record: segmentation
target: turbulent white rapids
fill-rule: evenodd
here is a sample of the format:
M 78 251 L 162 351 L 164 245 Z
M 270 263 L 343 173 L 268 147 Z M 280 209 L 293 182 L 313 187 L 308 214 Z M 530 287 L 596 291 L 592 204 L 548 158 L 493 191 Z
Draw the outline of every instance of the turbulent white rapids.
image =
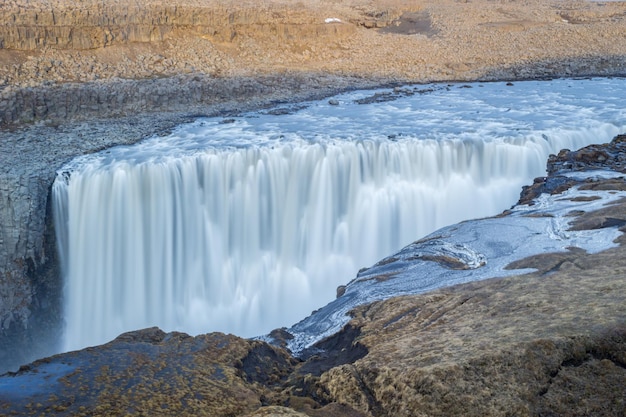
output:
M 104 342 L 122 332 L 154 325 L 195 334 L 218 330 L 251 337 L 295 322 L 334 298 L 335 288 L 353 278 L 356 272 L 439 227 L 465 219 L 494 214 L 514 204 L 522 186 L 544 172 L 547 156 L 563 148 L 577 148 L 593 142 L 607 141 L 626 128 L 626 112 L 621 101 L 626 82 L 621 79 L 598 79 L 486 84 L 408 87 L 400 91 L 379 91 L 377 103 L 359 104 L 355 102 L 376 92 L 353 92 L 335 97 L 339 105 L 315 101 L 288 114 L 252 113 L 226 120 L 219 118 L 205 119 L 180 127 L 168 137 L 154 137 L 134 146 L 114 148 L 98 154 L 82 157 L 60 170 L 53 189 L 57 237 L 65 279 L 66 350 Z

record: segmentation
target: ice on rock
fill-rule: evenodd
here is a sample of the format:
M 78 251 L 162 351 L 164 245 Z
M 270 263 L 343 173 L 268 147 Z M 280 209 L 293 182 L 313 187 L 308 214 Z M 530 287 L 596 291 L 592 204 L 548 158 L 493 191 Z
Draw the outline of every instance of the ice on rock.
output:
M 418 260 L 435 262 L 444 268 L 459 270 L 475 269 L 484 266 L 487 261 L 485 255 L 474 250 L 465 244 L 453 243 L 444 240 L 438 237 L 426 239 L 418 241 L 406 247 L 396 254 L 379 262 L 371 268 L 360 271 L 356 280 L 366 280 L 387 273 L 389 264 L 396 267 L 401 263 L 407 264 Z
M 564 252 L 572 248 L 579 248 L 591 254 L 617 246 L 615 241 L 621 234 L 617 226 L 588 230 L 569 230 L 573 212 L 593 212 L 624 197 L 623 193 L 612 191 L 587 191 L 575 186 L 558 195 L 541 194 L 532 205 L 518 205 L 500 216 L 464 222 L 443 228 L 422 239 L 407 246 L 395 254 L 360 272 L 357 277 L 347 285 L 343 295 L 288 330 L 294 337 L 287 346 L 296 354 L 320 340 L 340 330 L 349 320 L 348 312 L 357 306 L 402 295 L 422 293 L 434 289 L 477 280 L 523 274 L 532 271 L 528 269 L 506 269 L 512 263 L 528 257 L 551 252 Z M 597 171 L 590 175 L 581 176 L 584 180 L 613 178 L 611 171 Z M 580 199 L 593 195 L 595 199 Z

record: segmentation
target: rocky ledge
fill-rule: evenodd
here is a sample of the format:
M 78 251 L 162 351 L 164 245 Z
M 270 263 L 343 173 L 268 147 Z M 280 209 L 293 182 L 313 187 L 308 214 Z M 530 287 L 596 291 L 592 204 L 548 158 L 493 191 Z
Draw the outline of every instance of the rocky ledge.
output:
M 155 328 L 124 334 L 107 344 L 40 360 L 0 377 L 0 413 L 7 415 L 86 415 L 336 416 L 417 416 L 588 415 L 621 416 L 626 408 L 626 262 L 624 245 L 626 226 L 626 176 L 623 162 L 626 157 L 626 136 L 618 136 L 610 144 L 589 146 L 578 151 L 564 151 L 550 158 L 547 177 L 538 179 L 521 193 L 520 206 L 549 209 L 545 202 L 570 207 L 564 234 L 611 229 L 613 233 L 608 249 L 596 251 L 573 245 L 563 250 L 523 257 L 505 267 L 515 275 L 460 284 L 422 294 L 397 296 L 357 306 L 350 311 L 351 318 L 341 330 L 294 355 L 283 346 L 288 346 L 295 330 L 278 329 L 267 337 L 272 343 L 216 333 L 194 337 L 179 333 L 165 333 Z M 403 263 L 431 262 L 449 270 L 451 274 L 480 269 L 493 260 L 449 247 L 443 256 L 431 248 L 413 259 L 403 258 Z M 611 201 L 585 211 L 576 204 L 604 199 L 607 193 Z M 395 279 L 393 274 L 368 281 L 382 283 Z M 551 217 L 529 209 L 527 217 Z M 474 227 L 494 219 L 472 220 Z M 510 217 L 513 210 L 495 218 Z

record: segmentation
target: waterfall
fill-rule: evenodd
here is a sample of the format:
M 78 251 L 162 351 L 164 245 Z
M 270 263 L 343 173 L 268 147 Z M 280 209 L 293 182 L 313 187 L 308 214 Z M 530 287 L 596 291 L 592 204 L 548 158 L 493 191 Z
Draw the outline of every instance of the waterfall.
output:
M 413 135 L 314 140 L 293 139 L 241 146 L 224 146 L 212 143 L 182 153 L 170 152 L 155 158 L 134 158 L 128 148 L 98 155 L 60 171 L 53 187 L 58 246 L 65 278 L 66 350 L 106 342 L 121 332 L 156 325 L 168 331 L 177 330 L 195 334 L 219 330 L 252 337 L 281 326 L 288 326 L 334 298 L 337 286 L 350 280 L 358 271 L 439 227 L 466 219 L 496 214 L 516 201 L 522 186 L 545 171 L 546 157 L 562 148 L 576 148 L 620 132 L 616 126 L 603 124 L 600 129 L 552 129 L 549 135 L 533 132 L 511 137 L 471 140 L 453 135 L 448 139 L 421 139 Z M 222 125 L 234 130 L 246 121 Z M 210 134 L 196 126 L 202 137 Z

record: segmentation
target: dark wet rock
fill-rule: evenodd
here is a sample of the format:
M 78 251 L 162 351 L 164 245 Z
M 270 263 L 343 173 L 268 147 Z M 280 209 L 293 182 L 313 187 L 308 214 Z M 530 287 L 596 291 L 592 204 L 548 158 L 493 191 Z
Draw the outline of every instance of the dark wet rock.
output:
M 292 114 L 307 107 L 306 105 L 293 104 L 286 106 L 278 107 L 268 110 L 264 112 L 260 112 L 263 114 L 266 114 L 278 116 Z
M 523 186 L 518 204 L 534 204 L 534 200 L 543 193 L 554 194 L 558 194 L 563 192 L 573 186 L 580 182 L 575 179 L 559 175 L 553 175 L 548 177 L 540 177 L 535 179 L 533 185 L 529 186 Z
M 279 329 L 275 329 L 270 332 L 268 336 L 272 344 L 279 346 L 285 349 L 288 341 L 293 339 L 293 335 L 288 332 L 286 328 L 281 328 Z
M 292 371 L 297 361 L 289 355 L 286 351 L 277 349 L 273 346 L 263 342 L 253 342 L 253 346 L 248 353 L 237 366 L 241 376 L 249 383 L 256 382 L 268 386 L 276 385 L 285 380 Z
M 154 327 L 145 329 L 123 333 L 116 338 L 112 343 L 120 342 L 133 343 L 144 343 L 157 344 L 163 341 L 166 337 L 170 340 L 179 335 L 185 338 L 190 336 L 183 333 L 175 333 L 167 334 L 157 327 Z
M 345 294 L 346 288 L 346 286 L 345 285 L 341 285 L 337 287 L 336 292 L 336 297 L 338 298 Z
M 547 168 L 548 176 L 564 170 L 569 171 L 585 171 L 597 169 L 604 169 L 607 167 L 615 171 L 622 172 L 626 172 L 626 135 L 618 135 L 608 144 L 594 144 L 575 151 L 566 150 L 561 150 L 558 155 L 551 155 L 548 161 Z
M 364 104 L 380 103 L 384 102 L 393 101 L 397 99 L 399 95 L 392 92 L 383 92 L 381 93 L 374 93 L 373 95 L 369 96 L 359 99 L 354 100 L 355 103 L 363 105 Z
M 565 175 L 572 172 L 581 172 L 608 169 L 614 171 L 626 173 L 626 135 L 618 135 L 609 144 L 594 144 L 575 151 L 565 149 L 560 151 L 557 155 L 550 155 L 547 164 L 547 176 L 536 178 L 531 186 L 524 186 L 520 196 L 519 204 L 529 204 L 542 193 L 559 194 L 571 187 L 585 182 L 586 181 Z M 624 180 L 609 180 L 601 183 L 600 187 L 614 187 L 607 184 L 616 183 L 621 184 L 620 189 L 624 189 Z M 598 185 L 588 185 L 597 189 Z M 583 189 L 589 189 L 582 185 Z
M 339 332 L 315 344 L 311 347 L 304 350 L 299 356 L 305 361 L 297 370 L 299 374 L 310 374 L 318 376 L 332 368 L 340 365 L 352 363 L 368 354 L 368 349 L 357 340 L 360 335 L 360 329 L 350 325 L 347 325 Z

